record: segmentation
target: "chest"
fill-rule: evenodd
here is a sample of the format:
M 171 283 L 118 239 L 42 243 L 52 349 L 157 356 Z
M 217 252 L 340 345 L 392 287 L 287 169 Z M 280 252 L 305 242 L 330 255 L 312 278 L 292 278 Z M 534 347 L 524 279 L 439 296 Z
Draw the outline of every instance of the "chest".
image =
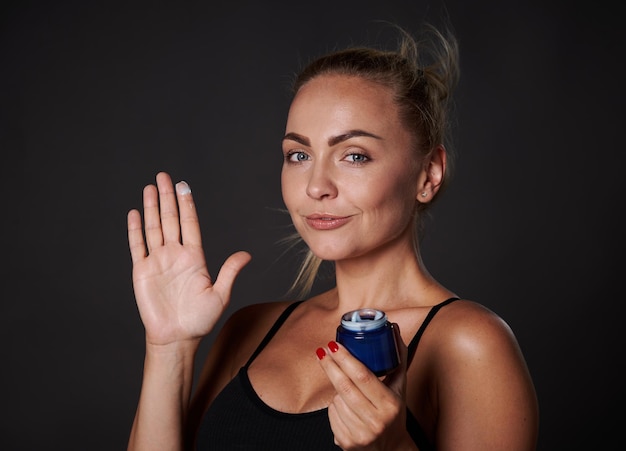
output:
M 288 413 L 298 413 L 309 412 L 326 408 L 330 402 L 335 392 L 319 363 L 316 353 L 317 348 L 326 346 L 330 340 L 334 340 L 336 328 L 335 324 L 323 326 L 318 324 L 318 327 L 300 327 L 288 326 L 281 328 L 250 365 L 248 369 L 248 377 L 255 392 L 264 403 L 276 410 Z
M 288 322 L 284 323 L 253 361 L 248 369 L 249 381 L 258 397 L 268 406 L 276 410 L 287 413 L 299 413 L 315 411 L 325 408 L 330 404 L 336 392 L 320 365 L 316 352 L 317 348 L 327 346 L 328 342 L 335 339 L 338 323 L 335 318 L 316 318 L 312 321 L 306 316 L 293 315 Z M 420 417 L 427 412 L 433 413 L 433 389 L 432 366 L 424 357 L 428 355 L 428 339 L 422 340 L 407 372 L 406 402 L 409 409 Z M 425 315 L 414 311 L 389 316 L 390 321 L 399 323 L 404 346 L 408 345 L 415 335 Z

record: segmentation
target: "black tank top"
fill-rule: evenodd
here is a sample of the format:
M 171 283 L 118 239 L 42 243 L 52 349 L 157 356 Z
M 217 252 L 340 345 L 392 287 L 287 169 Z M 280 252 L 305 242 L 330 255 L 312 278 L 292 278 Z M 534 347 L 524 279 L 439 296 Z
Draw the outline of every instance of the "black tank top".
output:
M 228 450 L 309 451 L 340 450 L 335 444 L 326 409 L 302 413 L 286 413 L 271 408 L 258 396 L 250 382 L 247 371 L 249 365 L 264 348 L 294 309 L 303 301 L 298 301 L 289 305 L 280 316 L 249 359 L 234 378 L 225 386 L 212 403 L 204 416 L 198 432 L 197 443 L 197 450 Z M 406 423 L 407 430 L 421 451 L 434 450 L 413 414 L 407 408 Z M 433 306 L 408 347 L 409 363 L 412 358 L 425 329 L 440 308 L 458 299 L 452 298 Z

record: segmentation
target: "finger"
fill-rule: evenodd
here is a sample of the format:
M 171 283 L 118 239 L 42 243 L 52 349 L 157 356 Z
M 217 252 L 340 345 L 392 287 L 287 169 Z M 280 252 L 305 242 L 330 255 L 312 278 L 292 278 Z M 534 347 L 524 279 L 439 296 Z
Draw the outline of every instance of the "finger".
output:
M 179 206 L 180 224 L 183 243 L 199 247 L 202 245 L 201 240 L 201 232 L 198 217 L 190 187 L 186 182 L 182 181 L 177 183 L 175 187 Z
M 334 342 L 330 342 L 328 348 L 332 357 L 328 358 L 322 358 L 323 366 L 337 393 L 334 397 L 328 408 L 329 421 L 338 445 L 354 443 L 368 443 L 372 437 L 372 431 L 379 431 L 387 418 L 381 408 L 386 405 L 377 405 L 371 401 L 367 394 L 359 389 L 353 381 L 359 378 L 358 374 L 346 374 L 333 358 L 340 352 Z M 369 378 L 379 389 L 388 390 L 373 373 L 343 349 L 348 354 L 348 358 L 356 361 L 355 367 L 360 365 L 363 377 Z M 376 389 L 372 384 L 368 390 Z
M 224 263 L 219 271 L 213 288 L 218 291 L 223 299 L 229 299 L 234 281 L 245 265 L 251 260 L 251 255 L 247 252 L 243 251 L 239 251 L 228 257 L 228 258 Z
M 156 177 L 159 196 L 160 218 L 164 243 L 180 242 L 180 226 L 178 206 L 171 178 L 166 172 L 159 172 Z
M 159 212 L 157 188 L 153 185 L 147 185 L 143 191 L 143 202 L 144 220 L 145 236 L 148 253 L 150 253 L 154 248 L 163 244 L 163 237 L 161 229 L 161 224 Z
M 324 348 L 320 347 L 315 351 L 322 368 L 335 389 L 336 393 L 328 407 L 328 415 L 331 429 L 335 438 L 335 444 L 341 446 L 346 437 L 350 437 L 350 431 L 354 429 L 355 422 L 359 423 L 360 419 L 356 418 L 352 408 L 343 400 L 342 393 L 355 388 L 349 379 L 342 374 L 340 369 L 330 356 L 332 352 L 329 348 Z M 331 344 L 331 349 L 335 348 Z
M 349 432 L 349 436 L 358 443 L 367 443 L 398 418 L 402 418 L 404 406 L 403 398 L 399 397 L 396 392 L 389 388 L 364 365 L 350 354 L 345 347 L 332 341 L 327 345 L 330 351 L 330 359 L 322 358 L 320 362 L 336 390 L 337 394 L 333 400 L 333 409 L 336 416 L 332 421 L 337 424 L 341 421 Z M 338 431 L 344 430 L 342 426 L 337 426 Z M 329 420 L 331 415 L 329 408 Z
M 353 432 L 359 430 L 359 421 L 354 415 L 342 399 L 342 398 L 336 395 L 328 407 L 328 414 L 330 426 L 334 436 L 335 444 L 343 448 L 343 445 L 349 442 Z
M 373 391 L 380 389 L 382 385 L 377 377 L 364 365 L 354 357 L 341 345 L 331 341 L 326 349 L 326 357 L 320 358 L 320 363 L 322 367 L 338 395 L 356 412 L 363 411 L 371 408 L 373 404 L 370 398 Z
M 380 379 L 360 361 L 355 357 L 342 345 L 334 341 L 328 342 L 328 348 L 331 352 L 332 361 L 336 364 L 341 374 L 345 375 L 358 390 L 365 393 L 371 391 L 371 386 L 381 388 Z
M 134 209 L 128 212 L 127 219 L 128 237 L 129 247 L 133 264 L 146 257 L 146 248 L 143 235 L 142 227 L 141 216 L 138 210 Z

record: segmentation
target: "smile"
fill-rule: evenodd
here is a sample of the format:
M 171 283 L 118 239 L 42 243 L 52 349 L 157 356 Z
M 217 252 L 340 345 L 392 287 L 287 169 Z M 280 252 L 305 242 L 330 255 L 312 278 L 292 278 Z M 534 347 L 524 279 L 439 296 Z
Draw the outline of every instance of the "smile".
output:
M 318 230 L 330 230 L 338 228 L 350 221 L 350 216 L 346 217 L 341 217 L 322 215 L 311 215 L 304 218 L 306 222 L 311 228 Z

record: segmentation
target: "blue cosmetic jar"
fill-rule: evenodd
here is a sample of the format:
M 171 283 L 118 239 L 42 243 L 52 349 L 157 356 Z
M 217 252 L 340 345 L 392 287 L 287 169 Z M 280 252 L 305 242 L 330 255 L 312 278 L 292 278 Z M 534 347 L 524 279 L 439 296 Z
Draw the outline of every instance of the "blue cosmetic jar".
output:
M 394 331 L 384 312 L 377 309 L 365 308 L 348 312 L 342 315 L 340 324 L 337 329 L 336 340 L 349 350 L 351 354 L 364 364 L 377 376 L 382 376 L 387 374 L 397 367 L 399 363 L 399 354 Z

